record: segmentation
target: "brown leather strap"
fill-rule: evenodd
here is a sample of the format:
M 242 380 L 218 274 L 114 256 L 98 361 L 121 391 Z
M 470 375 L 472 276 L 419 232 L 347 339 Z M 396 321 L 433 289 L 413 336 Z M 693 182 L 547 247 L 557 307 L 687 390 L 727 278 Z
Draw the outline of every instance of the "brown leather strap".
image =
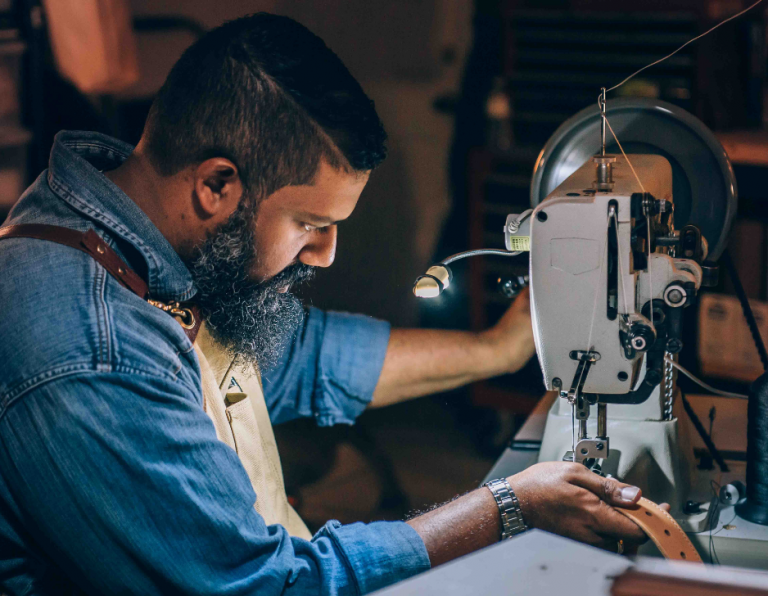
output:
M 33 238 L 62 244 L 86 253 L 98 262 L 125 287 L 144 299 L 148 297 L 148 286 L 141 277 L 126 265 L 116 252 L 103 241 L 93 229 L 84 233 L 64 227 L 44 224 L 22 224 L 0 228 L 0 239 L 9 238 Z
M 615 509 L 636 523 L 649 537 L 667 559 L 702 562 L 701 557 L 685 533 L 670 514 L 648 499 L 642 497 L 635 508 L 617 508 Z
M 114 250 L 107 245 L 92 228 L 84 233 L 66 227 L 44 224 L 21 224 L 0 228 L 0 240 L 10 238 L 31 238 L 48 241 L 68 246 L 86 253 L 100 264 L 122 285 L 143 299 L 148 300 L 148 284 L 120 258 Z M 181 310 L 188 311 L 191 315 L 191 320 L 187 317 L 177 318 L 188 338 L 194 343 L 202 320 L 198 309 L 191 305 L 185 305 Z M 166 305 L 151 300 L 152 305 L 158 306 L 176 317 L 180 306 L 176 303 Z

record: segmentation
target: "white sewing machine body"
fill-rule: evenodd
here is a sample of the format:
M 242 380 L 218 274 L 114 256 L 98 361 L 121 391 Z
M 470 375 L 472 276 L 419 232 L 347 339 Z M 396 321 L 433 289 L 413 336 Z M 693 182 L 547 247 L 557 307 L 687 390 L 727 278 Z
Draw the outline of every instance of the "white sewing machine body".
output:
M 672 514 L 707 561 L 710 544 L 710 523 L 714 524 L 712 547 L 724 564 L 768 569 L 768 528 L 736 518 L 733 507 L 724 507 L 718 520 L 709 519 L 712 481 L 724 484 L 745 478 L 744 462 L 730 462 L 731 472 L 697 470 L 692 427 L 682 410 L 673 369 L 662 360 L 681 348 L 679 312 L 693 300 L 702 283 L 702 269 L 696 260 L 673 257 L 674 251 L 657 245 L 681 234 L 674 231 L 672 170 L 666 158 L 655 155 L 631 155 L 631 161 L 648 194 L 666 210 L 652 217 L 651 243 L 658 251 L 649 258 L 635 258 L 648 237 L 644 222 L 638 220 L 638 182 L 624 159 L 618 156 L 613 166 L 613 184 L 610 190 L 594 191 L 595 165 L 590 159 L 541 201 L 528 226 L 520 226 L 517 235 L 529 234 L 531 306 L 536 347 L 547 389 L 555 392 L 537 436 L 527 436 L 517 443 L 522 449 L 514 454 L 515 442 L 487 478 L 515 473 L 515 464 L 565 460 L 579 461 L 601 473 L 637 486 L 653 501 L 670 503 Z M 628 350 L 630 323 L 641 324 L 654 330 L 643 350 Z M 588 368 L 580 370 L 575 353 L 597 355 Z M 670 287 L 686 291 L 686 301 L 670 300 Z M 686 511 L 688 500 L 703 503 L 697 512 Z M 649 375 L 648 360 L 657 375 L 639 392 Z M 655 554 L 651 543 L 641 549 L 642 554 Z M 677 328 L 670 332 L 670 318 L 677 318 Z M 653 322 L 649 319 L 651 299 L 655 305 Z M 530 445 L 541 441 L 537 453 L 531 453 Z M 508 250 L 515 238 L 507 229 Z M 739 417 L 735 422 L 734 433 L 745 421 Z
M 531 224 L 530 282 L 533 324 L 537 350 L 547 390 L 560 390 L 569 387 L 579 364 L 570 354 L 576 350 L 594 350 L 601 356 L 585 376 L 581 390 L 586 393 L 627 394 L 637 382 L 643 351 L 626 354 L 620 337 L 622 328 L 640 321 L 653 330 L 653 322 L 640 311 L 651 299 L 663 301 L 666 289 L 672 284 L 700 286 L 702 274 L 699 265 L 690 259 L 673 258 L 668 254 L 654 253 L 650 267 L 636 268 L 632 243 L 634 234 L 641 245 L 647 242 L 643 226 L 634 221 L 632 203 L 643 200 L 637 181 L 623 158 L 619 155 L 613 167 L 614 183 L 609 191 L 594 191 L 595 164 L 587 162 L 554 190 L 541 205 Z M 632 163 L 648 194 L 672 207 L 672 170 L 666 159 L 655 155 L 632 155 Z M 612 237 L 610 212 L 615 213 L 616 241 Z M 656 234 L 662 215 L 656 215 L 652 233 Z M 611 269 L 616 278 L 611 282 Z
M 586 436 L 601 437 L 607 457 L 598 457 L 600 470 L 639 486 L 658 501 L 668 502 L 680 513 L 688 495 L 676 488 L 688 485 L 690 462 L 681 459 L 679 428 L 671 409 L 672 397 L 661 391 L 658 382 L 644 401 L 635 404 L 629 394 L 646 377 L 645 351 L 628 349 L 627 329 L 634 321 L 654 330 L 664 312 L 660 306 L 653 322 L 640 311 L 652 299 L 662 302 L 670 287 L 700 288 L 702 275 L 697 262 L 660 253 L 653 254 L 649 270 L 647 258 L 643 269 L 636 268 L 632 243 L 644 245 L 648 240 L 644 225 L 633 217 L 632 201 L 639 201 L 637 180 L 624 159 L 619 156 L 613 166 L 613 184 L 611 190 L 594 191 L 595 165 L 590 161 L 577 170 L 544 200 L 530 226 L 530 282 L 533 325 L 536 345 L 546 387 L 566 397 L 570 390 L 581 393 L 612 396 L 605 433 L 588 426 Z M 567 399 L 557 400 L 549 414 L 538 461 L 560 460 L 574 451 L 574 413 Z M 654 155 L 632 155 L 632 164 L 650 196 L 672 206 L 672 169 L 665 158 Z M 578 372 L 579 362 L 572 356 L 577 352 L 590 351 L 600 356 L 586 372 Z M 598 405 L 585 404 L 587 420 L 596 421 Z M 671 232 L 673 220 L 668 206 L 664 233 Z M 662 229 L 662 214 L 655 216 L 653 235 Z M 620 404 L 625 395 L 628 403 Z
M 610 189 L 595 191 L 595 163 L 590 159 L 555 188 L 535 209 L 529 226 L 521 226 L 517 234 L 529 234 L 531 306 L 536 347 L 546 387 L 557 395 L 547 413 L 538 454 L 528 462 L 576 460 L 599 472 L 637 486 L 653 501 L 669 503 L 674 516 L 708 561 L 710 521 L 717 527 L 712 544 L 725 564 L 768 568 L 768 528 L 738 518 L 737 527 L 728 523 L 734 519 L 709 520 L 710 482 L 744 481 L 745 465 L 737 462 L 729 474 L 696 469 L 690 422 L 682 412 L 674 369 L 665 361 L 682 348 L 680 312 L 694 300 L 704 278 L 700 264 L 706 255 L 707 243 L 701 236 L 697 259 L 678 258 L 683 244 L 671 241 L 693 231 L 674 231 L 672 170 L 668 161 L 662 156 L 633 154 L 630 161 L 647 194 L 638 193 L 638 181 L 623 157 L 617 155 Z M 643 349 L 632 349 L 630 328 L 634 323 L 645 328 Z M 650 216 L 652 253 L 647 257 L 648 231 L 640 216 L 644 212 Z M 696 512 L 685 509 L 689 499 L 703 504 Z M 489 477 L 513 471 L 496 466 Z M 589 366 L 581 367 L 585 354 L 591 354 Z M 673 288 L 682 291 L 684 298 L 670 293 Z M 507 249 L 514 243 L 507 229 Z M 653 553 L 653 544 L 640 552 Z M 647 211 L 655 200 L 656 212 Z M 734 513 L 730 506 L 722 516 Z

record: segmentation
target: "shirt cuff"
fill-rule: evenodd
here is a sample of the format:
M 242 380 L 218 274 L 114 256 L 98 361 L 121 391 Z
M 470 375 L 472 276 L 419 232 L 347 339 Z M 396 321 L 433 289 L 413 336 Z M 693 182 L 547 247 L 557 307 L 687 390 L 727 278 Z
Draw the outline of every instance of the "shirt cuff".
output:
M 313 409 L 318 426 L 327 426 L 341 423 L 352 424 L 370 403 L 382 369 L 390 335 L 390 323 L 367 316 L 340 312 L 326 312 L 325 317 L 325 328 L 322 341 Z
M 331 539 L 351 570 L 360 595 L 383 588 L 427 570 L 431 567 L 427 551 L 423 541 L 417 532 L 405 522 L 375 522 L 367 524 L 359 523 L 343 525 L 334 520 L 327 523 L 316 536 L 326 536 Z

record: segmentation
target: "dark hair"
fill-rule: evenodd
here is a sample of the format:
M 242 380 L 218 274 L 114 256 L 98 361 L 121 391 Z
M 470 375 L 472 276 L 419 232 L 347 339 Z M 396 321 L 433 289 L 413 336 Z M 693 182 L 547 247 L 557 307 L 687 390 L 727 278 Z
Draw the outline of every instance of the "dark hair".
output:
M 386 156 L 386 134 L 372 102 L 338 57 L 315 35 L 303 26 L 287 17 L 258 13 L 229 22 L 209 32 L 190 47 L 174 66 L 152 105 L 144 132 L 150 160 L 162 175 L 172 175 L 187 166 L 214 157 L 227 157 L 238 167 L 243 184 L 262 198 L 287 185 L 308 183 L 313 179 L 322 157 L 333 166 L 351 172 L 373 170 Z

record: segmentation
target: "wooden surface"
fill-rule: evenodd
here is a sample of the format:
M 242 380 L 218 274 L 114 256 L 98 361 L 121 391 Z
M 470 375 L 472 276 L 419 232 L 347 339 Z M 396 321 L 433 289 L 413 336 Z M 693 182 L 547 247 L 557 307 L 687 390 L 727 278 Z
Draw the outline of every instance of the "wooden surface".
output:
M 747 165 L 763 167 L 768 167 L 768 131 L 764 130 L 745 130 L 741 131 L 735 131 L 715 133 L 718 139 L 725 149 L 732 163 L 738 165 Z

